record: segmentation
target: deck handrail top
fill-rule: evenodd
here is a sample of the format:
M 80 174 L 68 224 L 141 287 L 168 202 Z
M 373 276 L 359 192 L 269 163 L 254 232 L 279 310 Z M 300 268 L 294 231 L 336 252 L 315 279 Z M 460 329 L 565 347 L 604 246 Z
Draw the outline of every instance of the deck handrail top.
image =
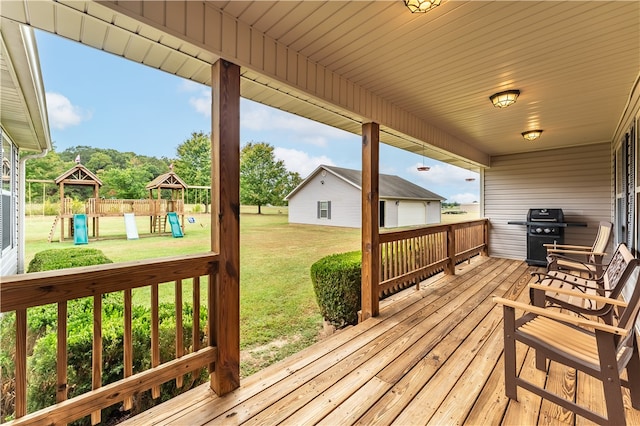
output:
M 381 232 L 379 235 L 379 242 L 383 243 L 393 241 L 401 238 L 405 238 L 409 235 L 413 235 L 417 236 L 441 232 L 445 231 L 449 229 L 454 229 L 472 226 L 482 224 L 489 220 L 484 218 L 482 219 L 477 219 L 465 221 L 443 224 L 435 224 L 423 226 L 416 228 L 386 232 Z
M 15 275 L 3 277 L 0 293 L 0 313 L 51 303 L 55 303 L 93 295 L 144 286 L 161 276 L 160 282 L 169 281 L 214 273 L 219 255 L 213 252 L 203 253 L 124 262 Z

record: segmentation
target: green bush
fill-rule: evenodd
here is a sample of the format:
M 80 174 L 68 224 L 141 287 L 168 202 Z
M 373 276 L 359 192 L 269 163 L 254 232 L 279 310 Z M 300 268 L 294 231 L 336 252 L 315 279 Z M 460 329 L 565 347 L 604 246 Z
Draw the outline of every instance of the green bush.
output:
M 105 256 L 102 251 L 90 248 L 68 248 L 64 249 L 53 249 L 42 251 L 36 254 L 29 264 L 27 273 L 62 269 L 83 266 L 99 265 L 102 264 L 113 263 L 110 259 Z
M 361 251 L 329 255 L 315 262 L 311 267 L 311 277 L 317 301 L 324 319 L 337 327 L 343 327 L 347 325 L 357 323 L 357 314 L 361 307 Z

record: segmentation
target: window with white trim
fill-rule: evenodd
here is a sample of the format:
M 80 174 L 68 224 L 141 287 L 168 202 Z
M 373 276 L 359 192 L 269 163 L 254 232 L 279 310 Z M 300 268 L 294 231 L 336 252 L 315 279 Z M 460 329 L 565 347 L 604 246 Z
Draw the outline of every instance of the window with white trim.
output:
M 331 218 L 331 201 L 318 201 L 317 204 L 317 218 L 320 219 L 326 219 L 330 220 Z
M 15 154 L 13 146 L 6 138 L 3 138 L 0 130 L 2 169 L 2 183 L 0 189 L 0 209 L 1 213 L 0 222 L 2 251 L 13 247 L 14 236 L 15 232 L 14 202 L 13 193 L 15 158 Z

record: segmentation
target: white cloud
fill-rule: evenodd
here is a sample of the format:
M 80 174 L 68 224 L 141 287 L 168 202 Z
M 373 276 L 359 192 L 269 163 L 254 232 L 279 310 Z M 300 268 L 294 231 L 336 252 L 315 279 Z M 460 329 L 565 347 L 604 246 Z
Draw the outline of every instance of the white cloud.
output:
M 211 100 L 210 93 L 208 99 L 205 95 L 207 94 L 203 94 L 199 97 L 191 97 L 189 100 L 189 104 L 199 113 L 207 117 L 211 117 Z
M 63 130 L 68 127 L 80 125 L 79 124 L 83 121 L 89 120 L 92 115 L 81 108 L 72 104 L 70 100 L 62 94 L 47 91 L 46 96 L 47 108 L 50 125 L 54 128 L 59 130 Z
M 195 92 L 202 91 L 205 86 L 202 84 L 189 80 L 184 79 L 178 87 L 179 91 L 184 92 Z
M 305 178 L 320 165 L 335 165 L 331 159 L 325 156 L 312 157 L 305 152 L 293 149 L 289 149 L 278 147 L 274 147 L 274 154 L 277 159 L 284 161 L 287 170 L 299 173 L 301 177 Z
M 282 130 L 287 132 L 291 135 L 290 138 L 305 144 L 321 147 L 326 147 L 329 140 L 342 139 L 353 136 L 345 131 L 273 108 L 253 102 L 246 101 L 242 103 L 241 116 L 241 127 L 255 131 L 267 131 Z

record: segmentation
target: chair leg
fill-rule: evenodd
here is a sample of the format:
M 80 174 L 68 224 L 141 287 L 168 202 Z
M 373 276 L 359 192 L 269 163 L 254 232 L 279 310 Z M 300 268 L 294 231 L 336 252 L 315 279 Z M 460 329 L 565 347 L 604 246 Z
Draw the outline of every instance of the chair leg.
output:
M 596 332 L 596 337 L 600 361 L 600 370 L 607 412 L 607 423 L 611 425 L 626 425 L 625 413 L 622 395 L 622 387 L 620 377 L 620 372 L 618 372 L 616 355 L 615 351 L 616 345 L 613 334 L 603 333 Z
M 539 289 L 535 289 L 531 288 L 530 291 L 530 295 L 533 306 L 545 307 L 546 303 L 545 291 Z M 535 364 L 537 369 L 542 371 L 546 371 L 546 358 L 540 350 L 536 350 L 535 359 Z
M 505 393 L 508 398 L 517 401 L 516 366 L 516 351 L 515 328 L 515 309 L 507 306 L 503 306 L 504 316 L 504 356 L 505 378 Z
M 640 409 L 640 353 L 638 349 L 638 343 L 636 338 L 634 337 L 632 356 L 627 365 L 627 371 L 630 395 L 632 407 L 636 409 Z

